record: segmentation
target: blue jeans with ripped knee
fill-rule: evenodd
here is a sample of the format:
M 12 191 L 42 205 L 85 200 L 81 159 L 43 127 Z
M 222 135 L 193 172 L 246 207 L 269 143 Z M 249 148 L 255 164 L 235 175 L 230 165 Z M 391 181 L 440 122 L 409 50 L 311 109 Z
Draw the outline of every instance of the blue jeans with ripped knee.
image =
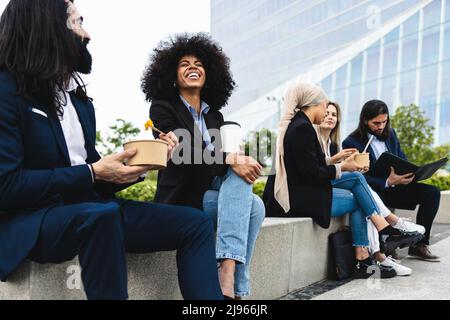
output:
M 369 243 L 367 232 L 367 219 L 374 214 L 378 214 L 380 211 L 373 197 L 370 189 L 363 175 L 358 172 L 345 172 L 340 179 L 332 181 L 333 191 L 332 216 L 340 216 L 350 212 L 350 222 L 354 244 L 354 246 L 362 246 L 367 247 Z

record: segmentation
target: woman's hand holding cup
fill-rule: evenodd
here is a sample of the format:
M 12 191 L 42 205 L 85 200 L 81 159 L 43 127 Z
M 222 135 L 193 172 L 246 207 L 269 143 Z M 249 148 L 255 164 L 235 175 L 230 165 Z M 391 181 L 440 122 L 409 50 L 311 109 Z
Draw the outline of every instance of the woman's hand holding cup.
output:
M 358 163 L 355 159 L 356 155 L 358 155 L 358 153 L 354 153 L 341 163 L 341 170 L 343 171 L 347 171 L 351 172 L 358 171 L 363 172 L 368 170 L 367 166 L 364 166 Z
M 343 161 L 353 154 L 358 152 L 359 151 L 355 148 L 351 148 L 347 149 L 344 149 L 332 157 L 331 158 L 332 163 L 335 164 L 339 163 Z

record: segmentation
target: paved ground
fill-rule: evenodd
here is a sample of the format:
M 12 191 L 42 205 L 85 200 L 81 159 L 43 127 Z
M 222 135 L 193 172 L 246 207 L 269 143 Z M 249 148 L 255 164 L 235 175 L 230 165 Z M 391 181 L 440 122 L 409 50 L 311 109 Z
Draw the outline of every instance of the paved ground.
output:
M 403 258 L 401 263 L 413 269 L 413 274 L 408 277 L 396 277 L 392 279 L 377 279 L 345 281 L 340 282 L 332 281 L 324 281 L 292 293 L 282 298 L 284 300 L 307 300 L 311 299 L 318 300 L 396 300 L 409 299 L 416 300 L 425 299 L 450 300 L 450 225 L 437 225 L 433 227 L 432 245 L 431 248 L 433 252 L 441 257 L 441 263 L 435 263 L 425 262 L 407 257 L 407 249 L 400 250 L 399 255 Z

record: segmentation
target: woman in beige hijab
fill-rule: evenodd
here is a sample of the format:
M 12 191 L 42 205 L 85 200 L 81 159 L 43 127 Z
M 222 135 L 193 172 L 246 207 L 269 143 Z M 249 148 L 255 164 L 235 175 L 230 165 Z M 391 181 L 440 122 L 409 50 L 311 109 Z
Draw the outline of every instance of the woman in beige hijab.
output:
M 320 125 L 325 117 L 329 101 L 324 91 L 319 87 L 305 83 L 297 83 L 290 87 L 286 95 L 283 116 L 279 125 L 279 134 L 276 159 L 276 175 L 269 177 L 264 196 L 266 206 L 267 216 L 284 217 L 310 217 L 323 228 L 329 228 L 330 218 L 344 215 L 350 212 L 350 222 L 357 261 L 355 278 L 365 278 L 369 276 L 368 271 L 377 264 L 370 256 L 367 249 L 369 245 L 367 230 L 367 219 L 371 220 L 385 241 L 387 247 L 403 245 L 405 241 L 412 241 L 393 228 L 379 215 L 379 211 L 363 176 L 359 171 L 368 170 L 355 161 L 355 153 L 337 165 L 327 165 L 313 125 Z M 381 266 L 380 271 L 383 278 L 395 277 L 396 273 L 394 269 Z M 331 180 L 343 180 L 339 182 L 342 188 L 332 188 Z M 342 178 L 343 172 L 350 172 Z

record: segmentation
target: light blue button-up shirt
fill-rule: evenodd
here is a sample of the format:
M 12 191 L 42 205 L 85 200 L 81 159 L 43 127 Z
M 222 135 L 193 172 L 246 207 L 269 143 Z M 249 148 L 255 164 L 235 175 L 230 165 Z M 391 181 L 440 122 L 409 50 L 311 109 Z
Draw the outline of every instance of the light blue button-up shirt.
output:
M 210 110 L 210 106 L 206 103 L 203 101 L 201 101 L 201 109 L 200 113 L 197 113 L 196 109 L 193 107 L 180 95 L 180 97 L 183 103 L 188 109 L 195 123 L 200 131 L 202 135 L 202 138 L 205 143 L 206 147 L 208 150 L 213 151 L 214 147 L 211 142 L 211 137 L 208 131 L 205 120 L 204 115 L 206 115 Z

